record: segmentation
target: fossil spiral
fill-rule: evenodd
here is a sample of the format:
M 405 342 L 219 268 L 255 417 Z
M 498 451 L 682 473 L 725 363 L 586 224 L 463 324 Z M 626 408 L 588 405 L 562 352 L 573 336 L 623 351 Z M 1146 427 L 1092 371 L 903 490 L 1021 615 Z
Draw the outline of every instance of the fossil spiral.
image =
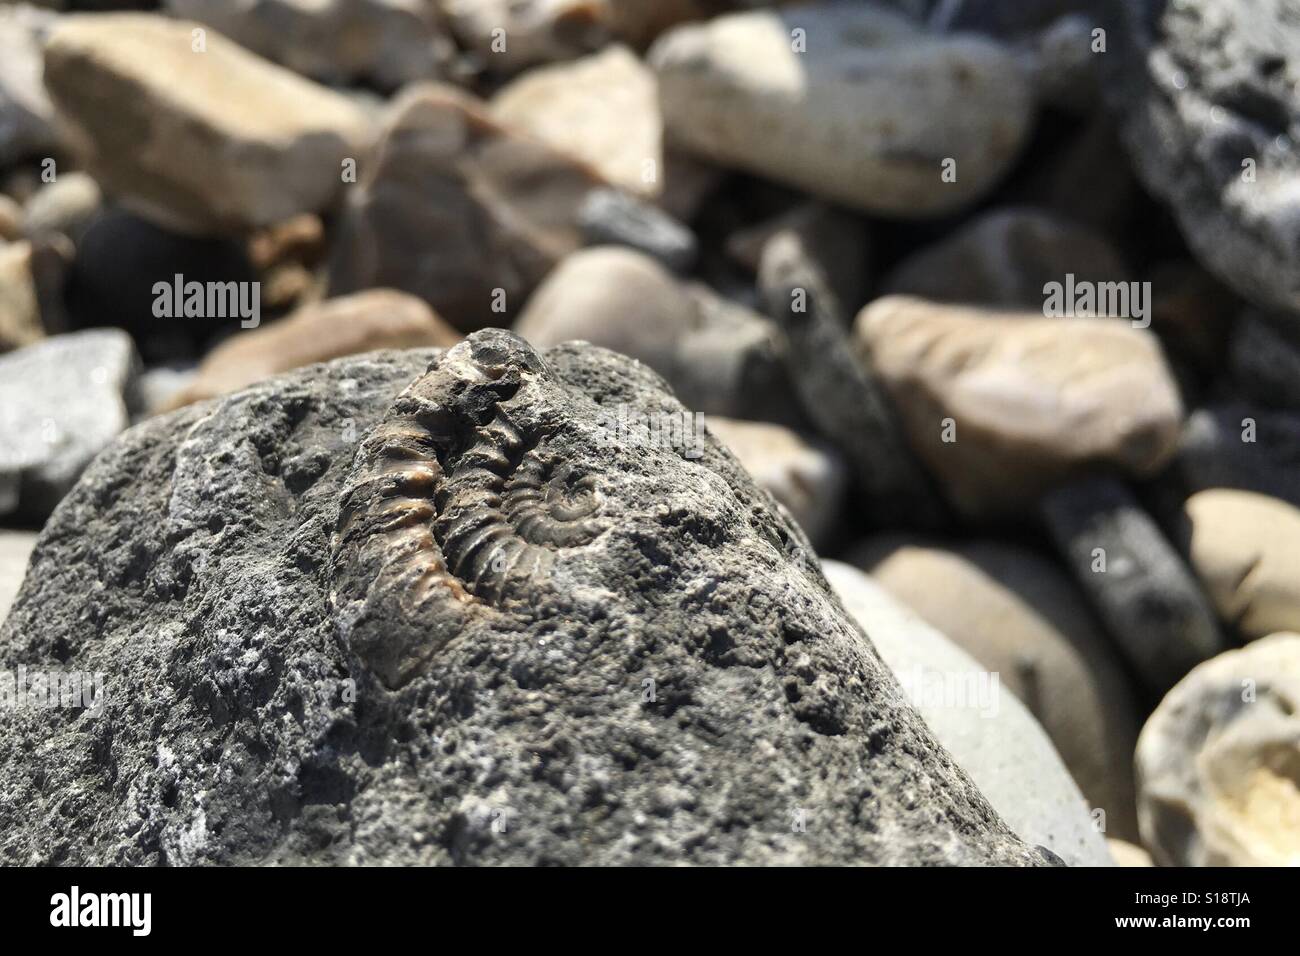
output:
M 383 419 L 361 441 L 342 497 L 331 557 L 332 598 L 345 642 L 391 689 L 404 685 L 477 616 L 525 606 L 548 586 L 558 553 L 589 544 L 605 530 L 604 501 L 594 476 L 551 446 L 562 421 L 541 422 L 534 412 L 539 395 L 558 388 L 536 352 L 512 334 L 493 329 L 446 352 L 397 397 Z

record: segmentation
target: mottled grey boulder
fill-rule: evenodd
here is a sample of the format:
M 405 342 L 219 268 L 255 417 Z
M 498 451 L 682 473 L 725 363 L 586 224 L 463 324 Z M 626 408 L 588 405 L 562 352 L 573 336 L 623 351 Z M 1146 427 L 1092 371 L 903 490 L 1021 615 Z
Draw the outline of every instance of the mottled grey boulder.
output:
M 0 357 L 0 515 L 17 512 L 29 518 L 43 519 L 67 492 L 91 460 L 129 424 L 134 384 L 140 363 L 129 335 L 117 329 L 98 329 L 54 337 Z
M 1294 141 L 1300 101 L 1296 81 L 1300 73 L 1300 39 L 1293 0 L 1200 0 L 1196 3 L 1161 0 L 1126 0 L 1112 3 L 1111 46 L 1102 63 L 1113 70 L 1105 87 L 1120 115 L 1130 158 L 1148 188 L 1172 207 L 1187 241 L 1200 260 L 1228 284 L 1260 305 L 1296 312 L 1300 307 L 1300 269 L 1294 252 L 1300 242 L 1300 152 Z
M 1047 494 L 1041 505 L 1050 535 L 1118 647 L 1147 686 L 1158 693 L 1166 691 L 1196 665 L 1227 649 L 1213 612 L 1190 569 L 1125 484 L 1112 478 L 1099 477 L 1077 480 Z
M 539 355 L 510 333 L 489 329 L 446 352 L 377 353 L 313 367 L 136 427 L 105 453 L 50 520 L 0 641 L 0 663 L 105 672 L 103 711 L 0 709 L 0 861 L 55 863 L 1042 863 L 1056 858 L 1019 843 L 900 697 L 902 692 L 830 591 L 804 538 L 712 439 L 696 460 L 665 448 L 612 440 L 600 414 L 625 404 L 649 415 L 683 412 L 650 370 L 603 350 L 572 344 Z

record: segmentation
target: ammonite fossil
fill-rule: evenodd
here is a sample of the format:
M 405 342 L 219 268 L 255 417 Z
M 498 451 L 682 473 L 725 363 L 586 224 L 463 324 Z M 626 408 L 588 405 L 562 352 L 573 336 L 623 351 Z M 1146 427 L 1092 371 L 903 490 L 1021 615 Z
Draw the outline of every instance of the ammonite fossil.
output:
M 524 606 L 548 586 L 558 553 L 589 544 L 605 530 L 604 501 L 594 479 L 579 463 L 563 460 L 551 441 L 565 423 L 552 413 L 558 403 L 541 400 L 558 389 L 539 357 L 524 341 L 509 333 L 494 329 L 447 351 L 398 396 L 381 422 L 361 442 L 343 495 L 333 542 L 331 596 L 345 643 L 390 689 L 404 685 L 477 616 Z

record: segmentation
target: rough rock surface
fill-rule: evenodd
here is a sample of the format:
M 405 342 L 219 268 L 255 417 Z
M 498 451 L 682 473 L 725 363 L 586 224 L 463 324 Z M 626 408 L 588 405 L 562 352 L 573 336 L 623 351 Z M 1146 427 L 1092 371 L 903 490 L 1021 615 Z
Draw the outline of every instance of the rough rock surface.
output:
M 556 148 L 584 160 L 618 186 L 650 199 L 660 194 L 663 184 L 662 123 L 654 74 L 628 48 L 614 44 L 599 53 L 579 60 L 530 70 L 497 93 L 491 101 L 491 114 L 504 124 L 528 132 Z
M 535 353 L 509 332 L 487 330 L 441 355 L 414 350 L 338 360 L 140 425 L 116 443 L 61 505 L 38 542 L 33 568 L 0 635 L 0 666 L 45 664 L 106 673 L 104 713 L 26 708 L 0 710 L 0 861 L 57 863 L 1043 863 L 1055 858 L 1016 839 L 902 700 L 899 688 L 831 592 L 806 541 L 716 443 L 694 462 L 671 452 L 606 445 L 596 423 L 600 406 L 627 402 L 674 415 L 682 409 L 647 368 L 586 345 Z
M 368 82 L 381 89 L 393 89 L 406 83 L 436 78 L 448 68 L 456 49 L 433 5 L 427 0 L 165 0 L 170 13 L 211 26 L 249 50 L 307 76 L 328 83 Z
M 978 198 L 1009 168 L 1028 132 L 1033 107 L 1030 91 L 1013 57 L 993 41 L 971 34 L 948 37 L 926 34 L 907 18 L 873 4 L 820 4 L 734 14 L 676 28 L 659 39 L 648 56 L 658 76 L 665 127 L 670 140 L 720 164 L 755 173 L 867 212 L 912 218 L 950 213 Z M 944 179 L 945 160 L 955 160 L 955 178 Z
M 1118 647 L 1149 688 L 1162 694 L 1196 665 L 1227 648 L 1213 612 L 1191 570 L 1125 484 L 1111 478 L 1082 479 L 1049 493 L 1041 506 L 1051 536 Z
M 56 27 L 46 48 L 45 81 L 59 111 L 76 127 L 87 145 L 89 171 L 126 204 L 162 225 L 193 233 L 237 232 L 327 207 L 343 186 L 343 160 L 361 158 L 373 135 L 368 114 L 345 97 L 255 56 L 213 31 L 207 31 L 203 52 L 194 50 L 193 24 L 144 13 L 68 16 Z
M 1109 866 L 1112 862 L 1104 839 L 1094 825 L 1083 797 L 1044 731 L 1023 705 L 1001 686 L 1001 681 L 858 569 L 835 561 L 822 561 L 824 573 L 847 610 L 871 638 L 874 647 L 902 685 L 909 701 L 945 748 L 968 774 L 1014 832 L 1029 843 L 1045 846 L 1071 865 Z
M 667 380 L 683 403 L 694 411 L 752 420 L 792 421 L 793 396 L 784 372 L 781 337 L 770 322 L 740 305 L 726 301 L 702 284 L 680 282 L 651 258 L 623 247 L 598 247 L 571 254 L 539 285 L 513 328 L 536 346 L 546 347 L 581 339 L 643 361 Z
M 0 357 L 0 516 L 15 511 L 28 518 L 44 518 L 69 489 L 89 462 L 129 424 L 131 392 L 139 364 L 130 336 L 117 329 L 104 329 L 57 336 Z
M 910 441 L 960 511 L 972 517 L 1020 513 L 1024 504 L 1081 466 L 1111 463 L 1143 477 L 1157 471 L 1175 451 L 1182 418 L 1182 402 L 1157 340 L 1147 331 L 1113 319 L 1055 318 L 972 309 L 904 297 L 884 297 L 859 313 L 854 333 L 861 358 L 879 375 L 901 416 Z
M 333 296 L 372 287 L 396 288 L 419 296 L 461 331 L 507 324 L 539 281 L 563 256 L 582 245 L 578 217 L 584 199 L 593 190 L 610 185 L 594 169 L 544 144 L 500 125 L 489 117 L 484 103 L 454 88 L 429 84 L 415 86 L 393 105 L 383 138 L 358 185 L 350 187 L 330 266 L 330 289 Z
M 1029 550 L 994 542 L 980 541 L 947 548 L 886 536 L 867 540 L 851 558 L 896 597 L 999 678 L 1002 686 L 1021 700 L 1046 731 L 1092 807 L 1105 811 L 1105 833 L 1133 839 L 1137 833 L 1131 757 L 1140 722 L 1121 661 L 1095 625 L 1087 606 L 1068 579 L 1052 564 Z
M 1300 109 L 1296 80 L 1300 72 L 1300 41 L 1292 0 L 1202 0 L 1192 3 L 1163 0 L 1128 0 L 1111 5 L 1119 17 L 1110 33 L 1115 41 L 1104 62 L 1116 71 L 1107 86 L 1121 115 L 1130 158 L 1149 189 L 1169 204 L 1196 256 L 1238 291 L 1260 304 L 1300 312 L 1300 271 L 1294 251 L 1300 240 L 1300 152 L 1295 143 L 1295 118 Z
M 1300 751 L 1300 634 L 1280 633 L 1256 641 L 1244 649 L 1227 652 L 1197 667 L 1165 697 L 1144 726 L 1135 754 L 1140 788 L 1139 818 L 1144 843 L 1157 864 L 1188 866 L 1294 866 L 1300 863 L 1300 791 L 1296 783 Z
M 1281 630 L 1300 631 L 1300 579 L 1295 571 L 1300 565 L 1300 509 L 1288 503 L 1259 494 L 1232 489 L 1210 489 L 1196 493 L 1186 502 L 1185 510 L 1190 526 L 1190 559 L 1222 619 L 1236 627 L 1248 641 Z
M 289 317 L 255 329 L 233 334 L 205 357 L 195 378 L 167 404 L 169 409 L 234 391 L 286 371 L 335 358 L 387 349 L 451 347 L 462 337 L 438 317 L 421 299 L 391 290 L 376 289 L 305 306 Z

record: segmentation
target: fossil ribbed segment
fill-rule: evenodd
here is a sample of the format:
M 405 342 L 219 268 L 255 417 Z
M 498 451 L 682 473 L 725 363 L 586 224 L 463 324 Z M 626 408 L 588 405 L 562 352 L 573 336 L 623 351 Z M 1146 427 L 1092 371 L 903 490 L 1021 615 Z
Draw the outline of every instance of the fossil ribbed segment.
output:
M 480 616 L 525 607 L 550 587 L 558 553 L 589 544 L 605 530 L 604 501 L 593 476 L 552 449 L 551 437 L 564 423 L 536 413 L 540 398 L 556 387 L 539 357 L 522 340 L 496 330 L 450 349 L 395 400 L 386 417 L 362 440 L 343 496 L 333 543 L 332 597 L 345 643 L 393 689 L 407 683 L 444 646 Z

